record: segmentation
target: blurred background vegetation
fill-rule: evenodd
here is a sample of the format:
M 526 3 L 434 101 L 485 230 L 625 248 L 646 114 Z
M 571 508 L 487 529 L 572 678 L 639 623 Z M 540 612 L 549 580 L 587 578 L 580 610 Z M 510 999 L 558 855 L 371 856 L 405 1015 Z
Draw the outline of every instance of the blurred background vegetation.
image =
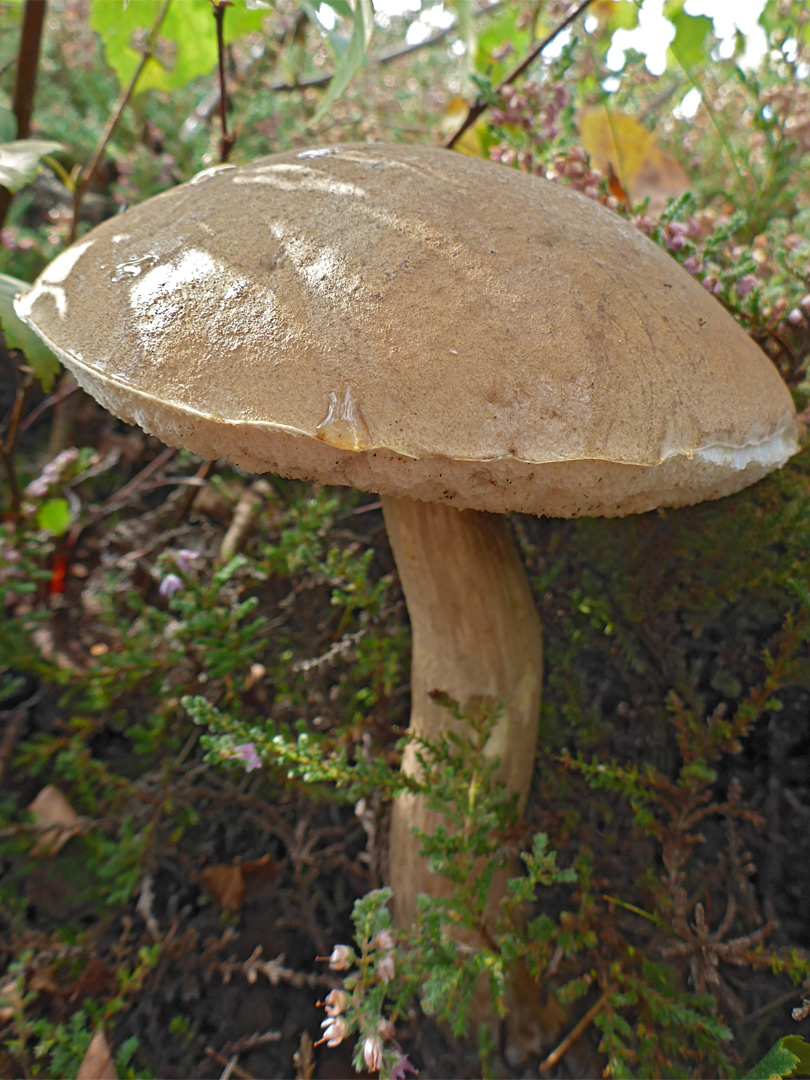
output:
M 493 792 L 473 824 L 494 858 L 506 842 L 525 850 L 527 867 L 492 949 L 459 958 L 439 930 L 450 909 L 430 909 L 412 935 L 387 938 L 385 821 L 408 717 L 408 623 L 375 497 L 210 466 L 112 420 L 20 336 L 7 311 L 17 283 L 5 280 L 0 301 L 8 348 L 0 353 L 0 1076 L 132 1076 L 351 1076 L 354 1064 L 392 1076 L 595 1076 L 808 1076 L 810 1019 L 810 626 L 808 454 L 754 488 L 715 504 L 612 521 L 514 520 L 546 630 L 546 673 L 537 777 L 524 825 L 515 826 Z M 281 149 L 354 139 L 439 143 L 452 138 L 475 100 L 485 107 L 454 148 L 571 185 L 635 222 L 723 303 L 768 354 L 805 408 L 810 337 L 810 14 L 799 0 L 769 0 L 738 9 L 690 0 L 522 0 L 263 2 L 68 0 L 0 2 L 0 178 L 6 187 L 0 271 L 24 283 L 91 225 L 222 160 L 243 161 Z M 468 1021 L 475 976 L 488 972 L 493 1011 L 509 1009 L 504 972 L 520 970 L 529 1028 L 499 1039 Z M 437 747 L 443 805 L 463 805 L 471 781 L 487 780 L 473 747 Z M 324 1013 L 315 1003 L 343 986 L 352 994 L 340 1040 L 316 1046 Z M 30 128 L 20 131 L 20 75 L 37 76 Z M 223 140 L 215 15 L 223 22 L 227 132 Z M 45 16 L 39 56 L 20 29 L 38 5 Z M 548 36 L 554 38 L 520 78 L 509 72 Z M 354 949 L 344 965 L 326 963 L 337 943 Z M 458 911 L 477 902 L 460 876 Z

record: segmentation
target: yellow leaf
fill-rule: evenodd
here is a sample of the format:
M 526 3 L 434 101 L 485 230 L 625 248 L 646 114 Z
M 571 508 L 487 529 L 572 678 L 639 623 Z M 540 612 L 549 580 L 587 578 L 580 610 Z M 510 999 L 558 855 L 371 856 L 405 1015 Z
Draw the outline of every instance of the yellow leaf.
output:
M 448 138 L 458 129 L 468 113 L 468 105 L 464 98 L 457 96 L 451 100 L 445 109 L 439 124 L 439 131 L 443 137 Z M 454 145 L 453 149 L 473 157 L 486 157 L 481 137 L 481 133 L 486 130 L 486 125 L 479 120 L 461 136 Z
M 595 0 L 589 10 L 588 14 L 594 16 L 601 21 L 606 21 L 613 14 L 613 10 L 615 6 L 616 0 Z
M 688 177 L 678 161 L 659 146 L 651 132 L 632 116 L 599 106 L 581 111 L 578 120 L 582 146 L 589 152 L 593 166 L 608 175 L 611 169 L 633 203 L 649 197 L 649 208 L 652 213 L 660 213 L 669 198 L 677 197 L 690 187 Z

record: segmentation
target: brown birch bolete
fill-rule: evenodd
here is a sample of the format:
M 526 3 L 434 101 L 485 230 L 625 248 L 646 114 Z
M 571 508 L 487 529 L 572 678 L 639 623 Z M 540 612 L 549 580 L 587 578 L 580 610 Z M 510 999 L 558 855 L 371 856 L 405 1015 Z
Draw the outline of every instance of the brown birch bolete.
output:
M 504 709 L 489 743 L 506 789 L 526 802 L 535 751 L 541 676 L 541 626 L 504 514 L 511 510 L 540 516 L 619 515 L 716 498 L 738 490 L 783 464 L 796 448 L 797 424 L 790 396 L 771 363 L 713 298 L 629 222 L 562 186 L 447 151 L 413 146 L 347 145 L 277 154 L 246 165 L 215 168 L 102 224 L 58 257 L 18 301 L 17 311 L 51 346 L 83 386 L 112 412 L 169 443 L 244 467 L 379 492 L 413 627 L 412 730 L 434 739 L 452 719 L 430 696 L 442 690 L 465 709 L 486 698 Z M 438 887 L 419 857 L 411 826 L 432 824 L 421 800 L 405 795 L 394 806 L 390 862 L 398 918 L 410 922 L 417 893 Z M 404 769 L 417 767 L 406 751 Z

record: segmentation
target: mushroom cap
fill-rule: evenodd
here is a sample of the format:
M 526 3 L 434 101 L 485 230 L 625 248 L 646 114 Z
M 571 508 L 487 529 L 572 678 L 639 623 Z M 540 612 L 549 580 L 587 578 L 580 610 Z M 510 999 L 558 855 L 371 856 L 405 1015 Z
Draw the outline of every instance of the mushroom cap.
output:
M 335 146 L 272 155 L 246 165 L 217 167 L 102 224 L 60 255 L 17 301 L 17 311 L 52 347 L 83 386 L 111 411 L 166 441 L 243 467 L 497 512 L 512 510 L 561 516 L 614 515 L 700 501 L 737 490 L 782 464 L 796 449 L 797 423 L 791 398 L 774 367 L 725 310 L 667 254 L 614 213 L 563 186 L 441 149 L 373 144 Z

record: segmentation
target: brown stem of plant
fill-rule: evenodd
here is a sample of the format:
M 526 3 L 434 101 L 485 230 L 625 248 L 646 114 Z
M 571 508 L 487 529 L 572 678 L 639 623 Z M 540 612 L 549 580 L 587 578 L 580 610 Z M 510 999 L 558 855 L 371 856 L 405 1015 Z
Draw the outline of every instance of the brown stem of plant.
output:
M 15 456 L 15 450 L 23 409 L 31 384 L 31 375 L 26 373 L 18 385 L 5 438 L 0 438 L 0 457 L 8 481 L 9 501 L 8 518 L 16 526 L 20 519 L 21 495 L 16 469 Z
M 508 73 L 496 88 L 495 93 L 500 94 L 506 85 L 511 85 L 519 79 L 547 47 L 592 4 L 595 0 L 585 0 L 562 21 L 548 36 L 534 46 L 524 58 L 512 69 Z M 474 104 L 470 107 L 466 117 L 459 127 L 443 144 L 445 148 L 451 149 L 466 131 L 473 126 L 480 117 L 490 107 L 490 103 L 479 97 Z
M 201 481 L 200 485 L 190 486 L 187 492 L 185 492 L 179 500 L 172 519 L 172 528 L 177 527 L 185 518 L 200 490 L 215 471 L 216 462 L 212 460 L 205 460 L 195 473 L 195 479 Z
M 23 10 L 12 103 L 12 107 L 17 123 L 17 139 L 25 139 L 29 136 L 43 24 L 46 11 L 46 0 L 25 0 Z M 0 186 L 0 226 L 2 226 L 14 195 L 7 188 Z
M 80 171 L 76 179 L 73 195 L 71 224 L 67 242 L 72 243 L 76 235 L 82 198 L 89 183 L 96 171 L 108 144 L 134 91 L 138 81 L 148 61 L 153 55 L 160 26 L 167 13 L 171 0 L 165 0 L 153 25 L 137 66 L 127 86 L 121 93 L 114 109 L 107 122 L 91 158 Z
M 602 995 L 580 1020 L 569 1033 L 541 1063 L 538 1071 L 541 1076 L 547 1075 L 550 1071 L 582 1036 L 598 1014 L 607 1003 L 607 995 Z
M 227 114 L 228 104 L 228 96 L 226 82 L 224 32 L 224 19 L 226 8 L 232 5 L 232 0 L 211 0 L 216 27 L 218 62 L 219 96 L 219 110 L 221 127 L 220 146 L 220 163 L 225 164 L 228 160 L 236 138 L 228 132 Z

